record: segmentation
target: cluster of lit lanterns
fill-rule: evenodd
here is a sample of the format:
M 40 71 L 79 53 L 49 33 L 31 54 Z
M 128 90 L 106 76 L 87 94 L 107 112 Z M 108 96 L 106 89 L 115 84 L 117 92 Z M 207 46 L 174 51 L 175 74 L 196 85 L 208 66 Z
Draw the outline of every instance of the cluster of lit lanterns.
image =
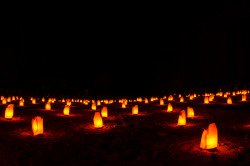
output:
M 103 118 L 108 118 L 108 111 L 107 106 L 103 106 L 100 112 L 95 110 L 97 110 L 97 106 L 100 106 L 102 102 L 106 104 L 112 104 L 115 100 L 91 100 L 83 99 L 85 100 L 73 99 L 63 99 L 58 101 L 65 103 L 64 110 L 63 108 L 63 113 L 66 117 L 70 115 L 70 107 L 72 102 L 80 102 L 88 106 L 91 101 L 91 110 L 96 111 L 93 118 L 93 123 L 95 128 L 100 129 L 98 128 L 103 128 Z M 218 147 L 218 133 L 217 128 L 215 123 L 211 123 L 208 127 L 208 129 L 204 129 L 201 139 L 200 148 L 205 149 L 212 149 Z M 207 93 L 203 94 L 204 98 L 204 104 L 208 104 L 214 100 L 214 96 L 218 96 L 222 97 L 227 98 L 227 104 L 233 104 L 231 97 L 227 97 L 231 94 L 230 92 L 225 92 L 224 95 L 222 91 L 215 94 L 211 93 Z M 177 126 L 182 126 L 186 125 L 186 118 L 194 118 L 194 109 L 191 107 L 187 107 L 187 113 L 185 110 L 181 110 L 179 114 Z M 37 116 L 32 119 L 32 130 L 34 136 L 43 134 L 43 117 Z M 2 104 L 7 104 L 7 103 L 15 100 L 19 100 L 19 106 L 24 106 L 24 100 L 22 97 L 18 98 L 18 96 L 14 96 L 6 98 L 2 95 L 1 98 Z M 14 104 L 8 104 L 5 110 L 5 119 L 11 120 L 14 114 Z M 159 100 L 159 105 L 164 105 L 164 99 L 169 101 L 173 101 L 173 95 L 169 95 L 168 97 L 164 96 L 165 97 L 159 99 L 156 97 L 151 97 L 150 100 L 151 102 Z M 122 108 L 126 108 L 128 102 L 143 102 L 142 98 L 140 97 L 135 100 L 119 99 L 119 104 L 120 102 Z M 232 96 L 238 95 L 242 95 L 241 101 L 247 101 L 247 94 L 249 91 L 244 90 L 235 92 L 232 91 Z M 54 98 L 49 98 L 46 103 L 44 97 L 40 100 L 45 103 L 45 110 L 51 110 L 51 103 L 53 103 L 57 100 Z M 139 111 L 138 105 L 133 105 L 132 108 L 132 115 L 138 115 Z M 190 100 L 194 100 L 197 96 L 197 93 L 186 95 Z M 173 112 L 173 107 L 171 103 L 167 103 L 167 112 Z M 179 99 L 180 103 L 184 103 L 184 97 L 179 93 Z M 36 98 L 31 97 L 30 99 L 32 104 L 36 104 Z M 149 103 L 148 98 L 144 98 L 145 105 Z

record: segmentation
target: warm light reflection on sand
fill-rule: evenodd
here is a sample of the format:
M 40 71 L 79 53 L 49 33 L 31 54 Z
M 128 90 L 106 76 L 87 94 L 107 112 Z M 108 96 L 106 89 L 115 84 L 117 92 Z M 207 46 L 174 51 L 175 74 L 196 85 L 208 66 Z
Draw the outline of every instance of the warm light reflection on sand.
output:
M 187 158 L 193 158 L 190 156 L 196 156 L 197 158 L 202 157 L 210 157 L 207 159 L 211 160 L 214 159 L 221 160 L 225 160 L 237 158 L 240 153 L 244 150 L 244 147 L 238 146 L 233 143 L 226 140 L 222 139 L 219 142 L 219 146 L 215 149 L 211 150 L 205 150 L 200 148 L 200 139 L 196 139 L 194 140 L 187 141 L 176 143 L 171 145 L 168 150 L 171 154 L 172 155 L 176 157 Z M 191 154 L 189 155 L 183 155 L 183 153 L 187 154 Z M 220 143 L 220 142 L 224 142 L 222 143 Z M 175 150 L 178 149 L 180 150 Z
M 12 122 L 19 122 L 25 120 L 20 118 L 21 117 L 13 117 L 12 119 L 0 118 L 1 121 Z
M 96 128 L 95 129 L 94 124 L 88 124 L 86 125 L 82 125 L 77 128 L 79 131 L 79 129 L 83 129 L 88 132 L 95 133 L 100 133 L 107 132 L 111 130 L 111 127 L 109 125 L 105 124 L 104 123 L 102 128 Z
M 16 134 L 21 136 L 23 137 L 27 137 L 42 138 L 58 138 L 63 136 L 64 134 L 65 136 L 65 132 L 56 132 L 53 130 L 54 131 L 50 130 L 46 130 L 43 134 L 43 135 L 34 136 L 32 131 L 31 128 L 29 132 L 29 129 L 25 128 L 27 129 L 20 130 L 15 132 Z
M 75 117 L 80 115 L 74 114 L 65 115 L 62 113 L 59 113 L 55 114 L 56 116 L 63 117 Z
M 177 125 L 177 122 L 176 124 L 170 123 L 172 124 L 168 123 L 168 126 L 175 128 L 188 128 L 196 126 L 194 123 L 187 122 L 186 125 Z

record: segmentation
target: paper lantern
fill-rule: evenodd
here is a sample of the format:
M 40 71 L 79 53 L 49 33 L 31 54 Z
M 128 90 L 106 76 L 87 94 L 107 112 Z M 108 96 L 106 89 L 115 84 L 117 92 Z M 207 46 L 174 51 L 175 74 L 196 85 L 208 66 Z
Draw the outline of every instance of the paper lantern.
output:
M 7 102 L 11 102 L 11 97 L 8 97 L 7 100 Z
M 185 110 L 182 110 L 180 113 L 178 120 L 178 124 L 176 125 L 185 125 L 186 123 L 186 115 Z
M 194 111 L 192 107 L 187 107 L 187 117 L 192 118 L 194 117 Z
M 171 94 L 168 98 L 168 101 L 172 101 L 173 100 L 173 96 Z
M 204 98 L 204 103 L 207 104 L 209 103 L 209 98 L 210 97 L 206 96 Z
M 15 100 L 15 96 L 12 96 L 12 100 L 14 101 Z
M 19 101 L 19 106 L 24 106 L 24 100 L 23 99 Z
M 66 105 L 71 106 L 71 102 L 72 101 L 68 100 L 66 101 Z
M 65 105 L 63 112 L 64 115 L 68 116 L 70 111 L 70 106 L 69 105 Z
M 126 108 L 126 103 L 125 100 L 122 104 L 122 108 Z
M 101 105 L 101 104 L 100 100 L 97 100 L 97 105 Z
M 134 115 L 138 114 L 138 105 L 136 105 L 132 107 L 132 115 Z
M 92 110 L 96 110 L 96 103 L 92 103 L 92 107 L 91 105 Z
M 208 97 L 209 102 L 212 101 L 213 101 L 214 97 L 215 96 L 211 95 Z
M 217 128 L 215 123 L 211 123 L 213 124 L 209 124 L 208 129 L 204 129 L 201 139 L 200 148 L 205 149 L 212 149 L 217 147 L 218 145 L 218 133 Z
M 43 118 L 42 118 L 38 116 L 32 119 L 32 128 L 33 134 L 34 136 L 38 135 L 43 134 Z
M 232 93 L 233 97 L 234 96 L 236 95 L 234 90 Z
M 5 118 L 8 119 L 12 119 L 14 112 L 14 104 L 10 104 L 6 107 L 5 112 Z
M 36 98 L 32 99 L 32 104 L 36 104 L 36 99 L 34 99 Z
M 242 96 L 242 101 L 246 101 L 247 97 L 246 93 L 245 95 L 244 93 Z
M 184 98 L 182 97 L 180 97 L 180 102 L 184 102 Z
M 47 102 L 45 105 L 45 110 L 51 110 L 51 106 L 50 102 Z
M 162 98 L 160 98 L 160 105 L 164 105 L 164 102 Z
M 140 97 L 138 98 L 137 99 L 138 102 L 142 102 L 142 98 Z
M 63 97 L 62 102 L 65 102 L 65 99 Z
M 190 100 L 193 100 L 194 96 L 192 95 L 190 95 Z
M 193 96 L 194 96 L 195 99 L 197 96 L 197 94 L 195 92 Z
M 5 99 L 4 98 L 4 96 L 1 96 L 1 100 Z
M 94 127 L 97 128 L 102 128 L 103 127 L 103 123 L 102 118 L 100 114 L 100 112 L 95 112 L 94 118 L 93 119 L 94 123 Z
M 2 101 L 2 104 L 6 104 L 7 102 L 5 97 Z
M 232 100 L 231 97 L 228 97 L 227 102 L 227 104 L 232 104 Z
M 43 96 L 42 101 L 43 102 L 45 102 L 45 98 Z
M 145 98 L 145 102 L 147 105 L 148 101 L 148 100 L 149 99 Z
M 108 117 L 108 111 L 106 106 L 104 106 L 101 111 L 102 118 L 103 117 Z
M 168 112 L 174 111 L 173 110 L 173 108 L 171 103 L 168 103 L 167 113 Z

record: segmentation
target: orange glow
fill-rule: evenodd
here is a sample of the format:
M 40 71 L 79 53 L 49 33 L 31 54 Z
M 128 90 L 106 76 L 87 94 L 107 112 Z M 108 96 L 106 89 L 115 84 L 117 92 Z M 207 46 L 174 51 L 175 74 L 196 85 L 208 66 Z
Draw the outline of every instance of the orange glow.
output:
M 19 101 L 19 106 L 24 106 L 24 100 L 23 99 Z
M 63 112 L 63 114 L 68 116 L 70 111 L 70 106 L 69 105 L 65 105 Z
M 164 105 L 164 102 L 162 98 L 160 98 L 160 105 Z
M 66 105 L 71 106 L 71 102 L 70 99 L 66 101 Z
M 122 106 L 122 108 L 126 108 L 126 103 L 127 102 L 123 101 Z
M 174 111 L 173 110 L 173 108 L 171 103 L 168 103 L 167 113 L 168 112 Z
M 234 96 L 236 95 L 234 90 L 232 93 L 233 97 Z
M 227 93 L 224 93 L 224 98 L 227 98 Z
M 132 107 L 132 115 L 138 114 L 138 105 L 134 105 L 136 106 Z
M 195 92 L 194 94 L 194 98 L 198 97 L 197 96 Z
M 36 104 L 36 99 L 34 99 L 36 98 L 32 99 L 32 104 Z
M 242 101 L 246 101 L 247 97 L 247 95 L 245 94 L 243 95 L 242 96 Z
M 92 103 L 92 107 L 91 105 L 92 110 L 96 110 L 96 103 Z
M 103 123 L 102 118 L 100 114 L 100 112 L 95 112 L 94 118 L 93 119 L 94 123 L 94 127 L 97 128 L 102 128 L 103 127 Z
M 7 102 L 6 103 L 6 99 L 5 97 L 2 101 L 2 104 L 6 104 Z
M 12 96 L 12 100 L 14 101 L 15 100 L 15 96 Z
M 217 128 L 215 123 L 213 123 L 208 126 L 208 129 L 204 129 L 201 139 L 200 148 L 205 149 L 212 149 L 217 147 L 218 145 L 218 133 Z
M 5 99 L 4 98 L 4 96 L 1 96 L 1 100 Z
M 172 101 L 173 100 L 173 96 L 171 94 L 168 98 L 168 101 Z
M 151 96 L 150 101 L 154 101 L 154 97 L 152 97 Z
M 137 99 L 138 102 L 142 102 L 142 98 L 140 97 L 138 98 Z
M 98 106 L 102 104 L 101 103 L 100 100 L 97 100 L 97 104 Z
M 62 102 L 65 102 L 65 99 L 63 97 Z
M 182 97 L 180 97 L 180 102 L 184 102 L 184 98 Z
M 210 95 L 208 100 L 211 101 L 213 101 L 214 97 L 213 95 Z
M 186 125 L 186 115 L 185 110 L 182 110 L 180 113 L 178 120 L 178 124 L 176 125 Z
M 148 101 L 148 100 L 149 99 L 145 98 L 145 102 L 147 105 Z
M 43 134 L 43 118 L 42 118 L 38 116 L 32 119 L 32 127 L 33 135 L 35 136 L 41 134 Z
M 108 111 L 106 106 L 104 106 L 101 111 L 102 118 L 103 117 L 108 117 Z
M 12 119 L 14 112 L 14 104 L 10 104 L 6 107 L 5 112 L 5 118 L 8 119 Z
M 204 99 L 204 103 L 207 104 L 209 103 L 209 100 L 208 96 L 205 96 Z
M 42 101 L 43 102 L 45 102 L 45 98 L 43 96 Z
M 227 104 L 232 104 L 232 100 L 231 97 L 228 97 L 227 102 Z
M 192 118 L 194 117 L 194 111 L 192 107 L 187 107 L 187 117 Z
M 45 105 L 45 110 L 51 110 L 51 106 L 50 102 L 47 102 Z
M 190 95 L 190 100 L 193 100 L 194 96 L 192 95 Z
M 11 97 L 8 97 L 7 100 L 7 102 L 11 102 Z

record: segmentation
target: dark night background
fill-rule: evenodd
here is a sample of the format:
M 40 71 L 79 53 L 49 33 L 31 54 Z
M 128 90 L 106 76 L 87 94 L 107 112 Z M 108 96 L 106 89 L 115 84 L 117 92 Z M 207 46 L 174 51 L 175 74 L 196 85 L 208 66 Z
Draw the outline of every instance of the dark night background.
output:
M 238 1 L 202 2 L 197 3 L 185 2 L 170 3 L 165 5 L 137 4 L 124 6 L 120 5 L 113 7 L 105 8 L 100 4 L 96 7 L 80 6 L 76 5 L 66 8 L 59 5 L 34 10 L 26 15 L 18 14 L 12 18 L 6 17 L 1 20 L 0 47 L 0 69 L 1 73 L 0 82 L 1 93 L 6 93 L 6 88 L 11 92 L 33 92 L 38 94 L 91 95 L 129 95 L 133 96 L 154 95 L 160 95 L 176 91 L 201 89 L 210 90 L 209 87 L 247 87 L 250 81 L 247 57 L 250 55 L 250 43 L 249 2 L 245 0 Z

